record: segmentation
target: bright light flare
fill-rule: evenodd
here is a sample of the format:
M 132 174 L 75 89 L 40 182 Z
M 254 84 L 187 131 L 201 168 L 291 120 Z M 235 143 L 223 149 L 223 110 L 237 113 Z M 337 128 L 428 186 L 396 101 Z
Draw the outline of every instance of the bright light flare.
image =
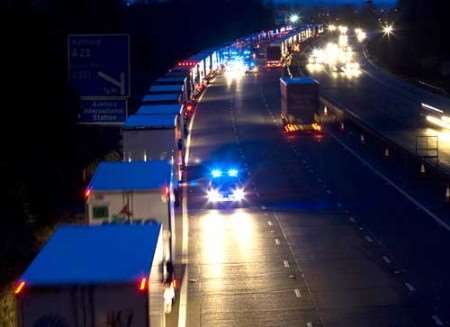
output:
M 328 30 L 334 32 L 332 31 L 336 31 L 336 29 L 337 29 L 335 25 L 332 24 L 328 26 Z
M 228 176 L 232 177 L 236 177 L 238 174 L 239 173 L 237 169 L 229 169 L 228 172 Z
M 348 27 L 346 26 L 340 25 L 338 28 L 339 32 L 342 34 L 346 34 L 348 30 Z
M 239 80 L 244 76 L 247 69 L 246 65 L 244 64 L 242 60 L 237 59 L 228 63 L 227 67 L 225 69 L 225 73 L 224 73 L 227 80 L 228 81 Z
M 299 15 L 295 14 L 293 14 L 289 17 L 289 21 L 292 23 L 296 23 L 298 22 L 300 18 Z
M 245 192 L 243 188 L 236 188 L 235 190 L 234 188 L 232 195 L 234 200 L 240 202 L 244 200 L 245 200 L 245 196 L 246 196 Z
M 340 47 L 346 47 L 348 44 L 348 36 L 346 35 L 340 35 L 338 41 L 339 48 Z
M 367 34 L 360 28 L 355 28 L 355 34 L 358 41 L 359 42 L 361 43 L 362 42 L 367 38 Z
M 211 189 L 207 191 L 207 198 L 208 202 L 215 203 L 220 202 L 222 199 L 220 192 L 216 189 Z
M 384 26 L 383 27 L 383 31 L 384 35 L 388 37 L 392 34 L 393 34 L 394 28 L 392 24 L 388 24 Z
M 450 130 L 450 122 L 445 120 L 446 119 L 440 119 L 434 116 L 432 116 L 428 115 L 427 117 L 426 115 L 426 120 L 434 125 L 444 129 Z
M 211 174 L 213 178 L 217 178 L 222 176 L 222 171 L 219 169 L 213 169 L 211 172 Z

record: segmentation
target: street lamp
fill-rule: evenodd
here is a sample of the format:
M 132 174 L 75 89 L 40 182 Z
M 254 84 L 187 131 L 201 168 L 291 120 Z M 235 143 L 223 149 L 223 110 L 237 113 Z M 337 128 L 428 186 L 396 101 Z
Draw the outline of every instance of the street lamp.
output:
M 292 24 L 293 22 L 293 24 L 298 22 L 300 18 L 299 15 L 295 14 L 292 14 L 289 18 L 289 20 Z

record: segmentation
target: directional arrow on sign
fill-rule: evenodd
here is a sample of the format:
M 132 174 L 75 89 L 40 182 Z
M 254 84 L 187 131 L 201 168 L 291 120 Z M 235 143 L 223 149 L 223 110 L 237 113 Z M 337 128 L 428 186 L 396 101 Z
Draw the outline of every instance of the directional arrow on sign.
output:
M 103 72 L 99 71 L 98 74 L 99 77 L 112 84 L 118 87 L 119 87 L 121 96 L 122 95 L 125 95 L 125 73 L 123 72 L 120 73 L 120 80 L 117 80 L 113 78 L 114 77 L 108 75 Z

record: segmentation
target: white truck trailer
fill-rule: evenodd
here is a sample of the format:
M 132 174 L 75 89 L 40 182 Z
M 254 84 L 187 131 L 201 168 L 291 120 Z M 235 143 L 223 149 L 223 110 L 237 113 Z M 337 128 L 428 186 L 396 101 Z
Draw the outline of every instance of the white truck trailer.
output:
M 177 158 L 177 154 L 181 149 L 180 141 L 182 138 L 182 126 L 176 114 L 163 114 L 145 115 L 138 114 L 129 116 L 122 127 L 124 160 L 171 160 L 172 157 Z
M 164 259 L 161 225 L 157 223 L 138 225 L 79 226 L 75 225 L 62 226 L 57 229 L 20 278 L 14 292 L 17 299 L 18 327 L 51 326 L 98 326 L 161 327 L 165 326 L 163 273 Z
M 129 161 L 140 160 L 146 161 L 149 160 L 173 160 L 174 164 L 173 168 L 177 179 L 182 180 L 183 162 L 183 155 L 182 124 L 180 119 L 177 114 L 168 113 L 166 114 L 157 114 L 149 115 L 141 114 L 129 116 L 122 128 L 124 159 Z
M 190 81 L 186 75 L 182 75 L 176 76 L 165 75 L 165 76 L 158 78 L 153 84 L 154 86 L 159 85 L 182 85 L 183 87 L 183 101 L 186 102 L 190 100 L 191 99 L 192 89 L 192 85 Z
M 175 238 L 174 187 L 172 163 L 165 161 L 157 161 L 103 162 L 99 164 L 86 190 L 86 212 L 88 223 L 92 225 L 127 222 L 138 223 L 149 221 L 158 221 L 163 226 L 167 259 L 173 258 L 173 254 Z

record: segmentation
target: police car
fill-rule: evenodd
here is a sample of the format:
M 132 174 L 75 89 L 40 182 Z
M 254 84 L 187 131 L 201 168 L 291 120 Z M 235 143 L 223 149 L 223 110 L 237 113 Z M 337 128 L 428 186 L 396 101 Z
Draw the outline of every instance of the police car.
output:
M 210 171 L 209 181 L 207 191 L 206 193 L 208 204 L 213 205 L 225 203 L 241 204 L 246 198 L 246 193 L 241 178 L 242 173 L 237 168 L 231 167 L 226 168 L 215 168 Z

